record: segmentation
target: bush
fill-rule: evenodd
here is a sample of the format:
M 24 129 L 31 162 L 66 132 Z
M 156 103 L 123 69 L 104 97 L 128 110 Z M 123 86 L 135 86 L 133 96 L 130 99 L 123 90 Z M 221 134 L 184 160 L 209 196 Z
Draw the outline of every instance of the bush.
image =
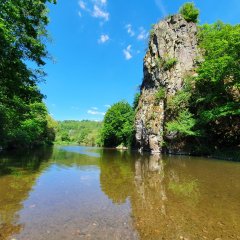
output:
M 163 59 L 159 57 L 158 56 L 155 60 L 155 62 L 158 68 L 163 68 L 164 71 L 168 71 L 169 70 L 177 63 L 177 59 L 175 58 L 171 58 Z
M 163 68 L 165 71 L 169 70 L 177 63 L 177 59 L 175 58 L 170 58 L 166 60 L 165 60 L 163 64 Z
M 183 136 L 194 136 L 198 135 L 198 133 L 192 130 L 196 124 L 196 120 L 194 119 L 192 114 L 186 109 L 179 113 L 179 115 L 177 118 L 177 119 L 167 123 L 167 130 L 170 132 L 176 132 Z
M 186 3 L 181 7 L 179 11 L 180 13 L 184 18 L 187 22 L 192 22 L 196 23 L 198 22 L 198 18 L 200 11 L 199 13 L 199 9 L 196 8 L 194 4 L 195 3 L 189 2 Z

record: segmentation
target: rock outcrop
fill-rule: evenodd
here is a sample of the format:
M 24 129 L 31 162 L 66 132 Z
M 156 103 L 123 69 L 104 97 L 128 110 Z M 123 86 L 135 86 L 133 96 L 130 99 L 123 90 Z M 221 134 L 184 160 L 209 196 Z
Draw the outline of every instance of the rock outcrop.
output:
M 138 148 L 144 151 L 161 152 L 164 141 L 164 131 L 166 115 L 166 107 L 168 103 L 168 99 L 175 94 L 178 90 L 182 89 L 184 78 L 189 75 L 195 75 L 194 71 L 200 54 L 197 45 L 197 28 L 196 23 L 188 22 L 179 14 L 178 14 L 161 21 L 152 28 L 150 35 L 149 46 L 144 61 L 144 78 L 141 87 L 141 93 L 137 109 L 135 122 L 136 134 L 136 140 Z

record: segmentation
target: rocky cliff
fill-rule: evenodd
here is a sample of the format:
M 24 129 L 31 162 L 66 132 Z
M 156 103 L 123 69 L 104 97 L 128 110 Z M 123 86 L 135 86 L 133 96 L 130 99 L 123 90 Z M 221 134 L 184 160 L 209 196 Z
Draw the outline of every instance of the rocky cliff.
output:
M 148 49 L 144 61 L 144 78 L 141 87 L 141 93 L 136 113 L 135 125 L 136 131 L 136 140 L 138 148 L 144 151 L 161 152 L 165 136 L 164 130 L 166 123 L 166 110 L 169 99 L 176 94 L 176 92 L 182 89 L 184 80 L 186 76 L 193 75 L 195 74 L 194 70 L 200 54 L 197 45 L 197 27 L 195 23 L 186 21 L 180 14 L 178 14 L 161 21 L 157 25 L 156 23 L 150 33 L 150 37 Z

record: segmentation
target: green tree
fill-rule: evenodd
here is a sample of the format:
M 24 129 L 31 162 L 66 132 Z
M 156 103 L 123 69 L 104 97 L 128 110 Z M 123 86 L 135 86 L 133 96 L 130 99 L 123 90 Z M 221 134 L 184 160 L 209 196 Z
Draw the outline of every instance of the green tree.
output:
M 121 102 L 116 103 L 109 108 L 104 118 L 103 128 L 101 132 L 101 137 L 103 146 L 108 147 L 115 147 L 121 144 L 125 146 L 127 146 L 131 144 L 133 133 L 134 112 L 132 108 L 128 103 L 124 101 L 119 101 Z
M 17 1 L 13 0 L 3 1 L 0 1 L 0 67 L 0 130 L 1 136 L 0 145 L 7 147 L 17 145 L 22 141 L 23 145 L 33 146 L 36 143 L 45 142 L 43 133 L 47 127 L 47 111 L 42 101 L 44 96 L 40 92 L 37 86 L 38 83 L 45 75 L 41 68 L 44 64 L 44 58 L 48 56 L 47 50 L 43 40 L 47 37 L 46 25 L 48 24 L 47 10 L 46 3 L 56 1 L 46 0 L 21 0 Z M 30 69 L 26 63 L 27 61 L 31 61 L 38 66 L 34 69 Z M 39 111 L 38 116 L 35 111 Z
M 196 8 L 193 2 L 188 2 L 184 4 L 179 10 L 179 12 L 184 18 L 187 22 L 192 22 L 196 23 L 198 22 L 199 12 L 200 14 L 199 9 Z
M 240 25 L 235 25 L 225 24 L 221 22 L 216 23 L 211 25 L 207 24 L 202 26 L 199 33 L 199 45 L 204 55 L 204 60 L 197 69 L 198 75 L 195 82 L 195 88 L 191 100 L 191 108 L 197 119 L 199 119 L 198 123 L 198 127 L 204 130 L 206 137 L 216 144 L 225 145 L 236 145 L 240 140 L 240 128 L 239 124 L 240 120 L 240 110 L 239 106 L 240 102 Z
M 182 136 L 195 136 L 198 134 L 194 131 L 193 130 L 194 125 L 195 127 L 196 121 L 195 119 L 194 119 L 192 114 L 187 110 L 182 110 L 184 111 L 181 111 L 175 120 L 168 122 L 166 127 L 169 132 L 176 132 Z

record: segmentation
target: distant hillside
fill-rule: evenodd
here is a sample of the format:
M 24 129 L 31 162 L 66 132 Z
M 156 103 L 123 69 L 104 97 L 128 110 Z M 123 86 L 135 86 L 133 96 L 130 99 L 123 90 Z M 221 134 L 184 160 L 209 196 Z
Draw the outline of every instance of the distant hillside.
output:
M 100 130 L 102 126 L 102 122 L 98 122 L 86 120 L 79 121 L 67 120 L 65 121 L 59 121 L 58 124 L 58 128 L 56 136 L 56 143 L 76 143 L 82 145 L 92 146 L 96 146 L 99 140 Z

